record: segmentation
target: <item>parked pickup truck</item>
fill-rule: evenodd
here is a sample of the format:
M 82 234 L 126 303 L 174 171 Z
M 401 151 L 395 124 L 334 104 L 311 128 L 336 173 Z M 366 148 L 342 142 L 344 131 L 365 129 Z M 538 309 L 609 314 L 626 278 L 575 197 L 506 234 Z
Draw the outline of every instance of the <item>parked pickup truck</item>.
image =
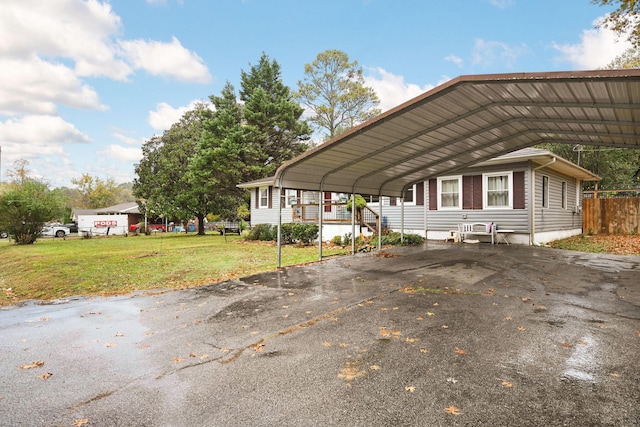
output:
M 70 230 L 68 227 L 59 225 L 45 225 L 41 231 L 41 236 L 55 237 L 64 238 L 70 234 Z

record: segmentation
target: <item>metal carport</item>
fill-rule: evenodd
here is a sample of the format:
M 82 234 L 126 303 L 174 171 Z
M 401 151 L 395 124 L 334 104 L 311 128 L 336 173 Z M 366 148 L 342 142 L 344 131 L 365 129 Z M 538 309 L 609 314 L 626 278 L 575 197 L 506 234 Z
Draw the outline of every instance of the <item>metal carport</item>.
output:
M 538 73 L 522 73 L 460 76 L 384 113 L 285 163 L 276 172 L 274 183 L 278 189 L 289 188 L 305 190 L 368 194 L 401 197 L 410 185 L 435 177 L 450 174 L 474 164 L 526 147 L 545 142 L 605 146 L 625 148 L 640 148 L 640 69 L 625 69 Z M 280 265 L 280 244 L 278 244 L 278 265 Z

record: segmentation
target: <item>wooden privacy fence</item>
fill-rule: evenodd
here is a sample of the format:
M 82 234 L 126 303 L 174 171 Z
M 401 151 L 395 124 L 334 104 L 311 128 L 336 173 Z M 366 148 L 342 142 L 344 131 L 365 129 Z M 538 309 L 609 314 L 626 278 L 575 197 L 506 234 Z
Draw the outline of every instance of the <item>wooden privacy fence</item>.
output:
M 640 197 L 632 197 L 628 198 L 587 198 L 583 199 L 583 232 L 597 234 L 632 234 L 640 232 Z

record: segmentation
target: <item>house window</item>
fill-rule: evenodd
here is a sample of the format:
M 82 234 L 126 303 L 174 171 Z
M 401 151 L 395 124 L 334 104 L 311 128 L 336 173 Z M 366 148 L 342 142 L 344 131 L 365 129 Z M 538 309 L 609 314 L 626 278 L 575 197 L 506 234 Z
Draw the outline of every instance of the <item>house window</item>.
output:
M 567 209 L 567 182 L 563 181 L 561 184 L 561 205 L 562 209 Z
M 513 208 L 513 194 L 512 190 L 513 186 L 513 176 L 511 172 L 501 172 L 497 173 L 483 174 L 483 188 L 487 189 L 483 192 L 483 205 L 485 209 L 504 208 Z
M 416 189 L 416 185 L 414 185 L 406 189 L 404 196 L 404 202 L 405 206 L 408 205 L 415 205 L 416 200 L 415 197 Z M 397 200 L 400 204 L 401 199 Z
M 438 194 L 438 209 L 460 209 L 462 201 L 461 184 L 462 178 L 460 175 L 455 177 L 446 177 L 438 178 L 437 184 Z
M 549 177 L 547 176 L 542 176 L 542 207 L 544 208 L 548 208 L 549 206 Z
M 297 196 L 297 190 L 287 189 L 285 191 L 285 206 L 287 207 L 291 207 L 294 205 L 298 203 Z
M 260 187 L 259 190 L 259 203 L 258 207 L 261 208 L 268 208 L 269 204 L 269 188 L 270 187 L 266 186 L 264 187 Z

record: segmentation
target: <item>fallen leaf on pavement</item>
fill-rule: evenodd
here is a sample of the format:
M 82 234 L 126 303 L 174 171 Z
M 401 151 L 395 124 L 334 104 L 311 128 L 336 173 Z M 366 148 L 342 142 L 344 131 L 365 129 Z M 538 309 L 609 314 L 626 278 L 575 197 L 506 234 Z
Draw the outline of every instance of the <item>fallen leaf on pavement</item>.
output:
M 448 325 L 442 325 L 441 328 L 446 329 L 448 329 Z
M 182 362 L 186 359 L 179 357 L 174 357 L 173 362 L 176 363 Z
M 429 351 L 428 349 L 422 348 L 420 350 L 421 353 L 428 353 Z
M 75 427 L 80 427 L 88 423 L 89 420 L 87 419 L 77 419 L 79 420 L 75 420 L 73 424 L 74 426 Z
M 18 368 L 21 369 L 31 369 L 39 367 L 43 365 L 44 365 L 44 361 L 37 361 L 27 365 L 22 365 Z
M 117 343 L 113 342 L 107 342 L 105 345 L 105 347 L 113 347 L 117 346 Z
M 412 393 L 415 392 L 416 388 L 415 386 L 405 386 L 405 390 Z
M 504 387 L 511 388 L 513 387 L 513 384 L 510 382 L 506 381 L 502 381 L 502 384 Z
M 613 372 L 615 373 L 610 373 L 609 375 L 613 377 L 620 377 L 620 374 Z
M 573 346 L 572 344 L 568 343 L 562 343 L 561 345 L 566 348 L 569 348 Z
M 460 415 L 461 413 L 459 409 L 453 405 L 449 407 L 444 409 L 445 412 L 449 414 L 456 415 Z
M 39 376 L 36 377 L 38 378 L 47 380 L 45 379 L 47 379 L 53 375 L 52 373 L 48 372 L 45 373 Z
M 427 312 L 426 315 L 429 316 L 435 316 L 435 313 L 431 312 Z
M 523 326 L 519 326 L 518 329 L 520 331 L 525 331 L 526 329 L 527 328 Z
M 510 316 L 506 317 L 505 316 L 505 320 L 509 320 L 508 321 L 512 320 L 512 317 Z
M 466 351 L 462 349 L 456 347 L 455 350 L 456 354 L 461 355 L 467 354 L 466 353 Z
M 257 352 L 261 352 L 264 348 L 265 345 L 264 342 L 259 342 L 252 346 L 251 347 L 252 349 Z
M 372 365 L 371 367 L 370 365 L 370 369 L 375 370 L 379 370 L 381 369 L 380 366 L 376 365 Z
M 577 341 L 578 344 L 583 345 L 587 345 L 588 343 L 589 342 L 582 340 Z
M 404 340 L 408 343 L 413 343 L 421 340 L 419 339 L 421 338 L 410 338 L 408 337 Z

